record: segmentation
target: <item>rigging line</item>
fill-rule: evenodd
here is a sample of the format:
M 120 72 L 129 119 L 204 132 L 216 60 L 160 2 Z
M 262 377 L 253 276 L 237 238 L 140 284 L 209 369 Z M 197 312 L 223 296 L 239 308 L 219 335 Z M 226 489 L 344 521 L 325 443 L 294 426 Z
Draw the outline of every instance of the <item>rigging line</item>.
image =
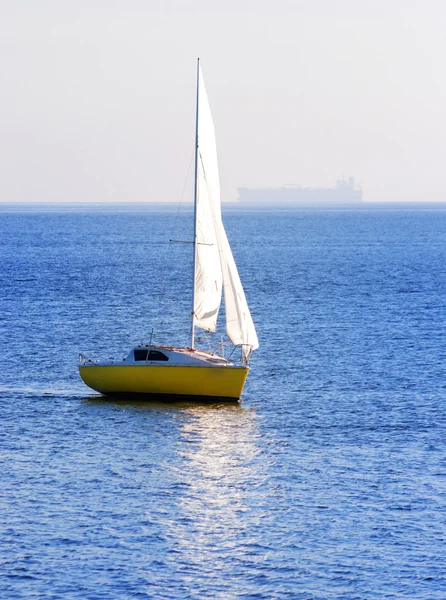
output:
M 184 183 L 181 194 L 180 199 L 172 228 L 172 233 L 170 237 L 172 238 L 174 234 L 176 228 L 178 216 L 183 202 L 184 194 L 189 177 L 192 164 L 194 156 L 194 152 L 192 152 Z M 165 272 L 162 282 L 161 290 L 161 294 L 164 295 L 166 290 L 166 284 L 167 272 Z M 169 243 L 169 249 L 168 253 L 170 257 L 172 251 L 171 248 L 171 244 Z M 170 238 L 169 242 L 172 241 Z
M 188 180 L 189 180 L 191 168 L 194 157 L 194 150 L 191 155 L 191 156 L 183 186 L 181 194 L 180 199 L 174 220 L 171 237 L 173 237 L 177 224 L 178 217 L 184 197 L 184 195 Z M 157 326 L 160 332 L 164 332 L 164 328 L 167 322 L 167 314 L 163 314 L 165 315 L 157 319 Z M 161 294 L 163 297 L 166 293 L 166 281 L 170 274 L 169 270 L 165 270 L 163 276 L 161 287 Z M 166 252 L 167 260 L 171 259 L 172 251 L 172 245 L 169 241 L 168 245 L 169 247 Z
M 192 153 L 187 171 L 186 177 L 184 183 L 180 198 L 180 200 L 177 211 L 175 216 L 174 223 L 172 229 L 172 233 L 171 237 L 173 237 L 175 230 L 178 216 L 183 200 L 185 189 L 188 181 L 192 163 L 194 157 L 194 153 Z
M 203 332 L 202 332 L 208 346 L 208 350 L 211 354 L 213 350 L 213 349 L 210 338 L 207 331 L 203 330 Z

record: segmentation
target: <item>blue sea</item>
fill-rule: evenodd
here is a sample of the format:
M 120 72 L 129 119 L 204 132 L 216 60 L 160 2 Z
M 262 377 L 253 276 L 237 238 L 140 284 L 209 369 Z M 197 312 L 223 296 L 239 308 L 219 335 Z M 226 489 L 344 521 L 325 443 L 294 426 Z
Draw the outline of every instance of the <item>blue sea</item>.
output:
M 137 342 L 189 344 L 192 246 L 169 243 L 169 239 L 191 239 L 192 211 L 158 207 L 3 206 L 0 210 L 0 459 L 0 599 L 24 598 L 101 600 L 134 599 L 441 599 L 446 599 L 446 206 L 369 206 L 321 210 L 225 207 L 224 220 L 260 339 L 240 404 L 107 401 L 84 386 L 76 372 L 79 351 L 98 358 L 121 357 Z M 218 347 L 221 338 L 202 338 L 201 347 Z

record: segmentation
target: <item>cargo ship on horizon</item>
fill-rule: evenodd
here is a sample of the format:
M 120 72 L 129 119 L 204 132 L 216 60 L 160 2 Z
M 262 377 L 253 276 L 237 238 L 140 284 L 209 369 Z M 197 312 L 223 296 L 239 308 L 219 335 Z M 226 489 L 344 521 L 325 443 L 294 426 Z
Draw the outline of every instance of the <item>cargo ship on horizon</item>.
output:
M 303 204 L 307 205 L 340 204 L 354 204 L 362 202 L 362 190 L 353 177 L 349 177 L 347 180 L 343 179 L 336 182 L 336 186 L 332 188 L 308 188 L 297 185 L 286 185 L 282 187 L 258 188 L 239 187 L 238 192 L 239 196 L 237 200 L 241 203 L 278 204 Z

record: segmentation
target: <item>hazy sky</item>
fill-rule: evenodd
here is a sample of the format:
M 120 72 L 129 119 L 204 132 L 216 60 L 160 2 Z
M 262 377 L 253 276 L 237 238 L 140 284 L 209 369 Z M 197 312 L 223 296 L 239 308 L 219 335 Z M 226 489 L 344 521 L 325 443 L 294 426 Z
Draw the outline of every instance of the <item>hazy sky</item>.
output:
M 30 202 L 179 201 L 193 151 L 196 57 L 200 56 L 216 128 L 223 201 L 236 200 L 238 185 L 265 186 L 295 183 L 331 186 L 340 175 L 354 175 L 363 187 L 365 201 L 446 201 L 446 2 L 431 0 L 206 0 L 0 0 L 0 202 Z

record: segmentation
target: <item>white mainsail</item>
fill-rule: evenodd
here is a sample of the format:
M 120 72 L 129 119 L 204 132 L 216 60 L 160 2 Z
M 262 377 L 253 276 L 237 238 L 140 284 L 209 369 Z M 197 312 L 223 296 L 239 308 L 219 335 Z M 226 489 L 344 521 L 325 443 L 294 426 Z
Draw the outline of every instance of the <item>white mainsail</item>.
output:
M 234 344 L 243 346 L 243 352 L 246 357 L 259 346 L 258 339 L 237 269 L 222 221 L 221 210 L 219 176 L 214 125 L 201 70 L 199 66 L 198 81 L 197 150 L 196 213 L 196 236 L 194 288 L 194 303 L 195 325 L 209 331 L 215 331 L 217 317 L 220 306 L 223 284 L 224 290 L 227 334 Z
M 201 70 L 199 68 L 198 95 L 196 100 L 200 102 L 198 108 L 197 139 L 198 148 L 196 169 L 197 173 L 196 190 L 196 237 L 194 287 L 195 285 L 194 303 L 195 325 L 208 331 L 215 331 L 217 319 L 222 297 L 222 272 L 220 263 L 219 252 L 214 223 L 214 210 L 220 211 L 220 193 L 219 176 L 214 127 L 212 117 Z

